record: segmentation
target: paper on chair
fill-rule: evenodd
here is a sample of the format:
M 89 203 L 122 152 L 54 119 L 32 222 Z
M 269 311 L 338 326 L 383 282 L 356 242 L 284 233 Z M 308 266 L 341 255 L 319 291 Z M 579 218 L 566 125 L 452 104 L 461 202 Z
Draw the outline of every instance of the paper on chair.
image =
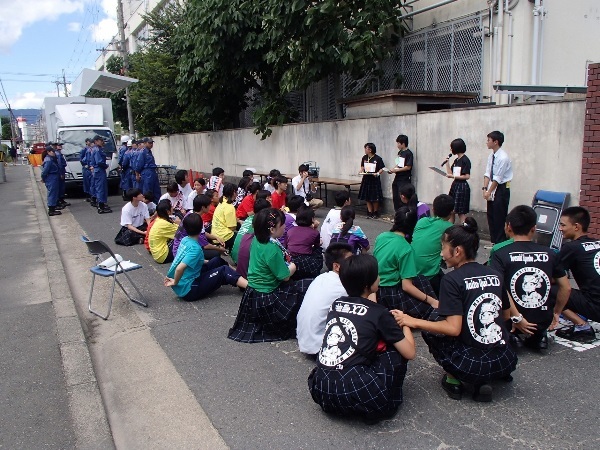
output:
M 139 265 L 138 264 L 131 261 L 125 260 L 127 261 L 120 261 L 120 267 L 117 273 L 121 273 L 123 270 L 127 270 L 135 267 Z M 112 266 L 104 269 L 106 270 L 115 271 L 117 267 L 118 266 L 114 265 Z
M 123 261 L 123 257 L 119 254 L 115 254 L 116 260 L 115 262 L 115 258 L 111 257 L 99 263 L 98 266 L 99 267 L 103 269 L 110 269 L 117 265 L 117 261 L 121 262 Z

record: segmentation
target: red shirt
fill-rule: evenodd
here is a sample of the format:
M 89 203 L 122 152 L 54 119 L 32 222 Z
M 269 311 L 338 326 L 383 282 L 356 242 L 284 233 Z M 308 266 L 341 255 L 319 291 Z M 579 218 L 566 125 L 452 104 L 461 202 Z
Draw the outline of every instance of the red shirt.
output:
M 255 201 L 254 195 L 246 195 L 240 203 L 237 208 L 236 215 L 237 218 L 242 220 L 247 218 L 253 210 Z
M 286 203 L 286 198 L 287 194 L 284 192 L 280 194 L 276 191 L 274 192 L 273 192 L 271 196 L 272 200 L 272 208 L 279 209 L 281 209 Z
M 204 223 L 211 223 L 216 207 L 217 206 L 212 203 L 211 204 L 208 212 L 202 215 L 202 219 Z

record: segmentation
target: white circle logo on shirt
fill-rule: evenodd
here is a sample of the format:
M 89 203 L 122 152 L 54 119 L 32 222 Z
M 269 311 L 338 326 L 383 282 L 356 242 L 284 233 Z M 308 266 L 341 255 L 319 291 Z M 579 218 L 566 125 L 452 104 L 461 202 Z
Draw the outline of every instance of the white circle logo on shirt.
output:
M 325 342 L 319 353 L 319 362 L 325 366 L 330 367 L 334 367 L 342 363 L 355 353 L 355 347 L 358 341 L 356 328 L 350 320 L 344 317 L 340 317 L 340 322 L 334 318 L 329 321 L 326 325 Z M 346 335 L 351 338 L 354 345 L 348 345 L 347 350 L 343 354 L 339 344 L 346 343 Z M 341 325 L 346 333 L 342 332 Z
M 594 267 L 598 274 L 600 275 L 600 251 L 599 251 L 595 254 L 594 261 Z
M 483 344 L 504 343 L 502 336 L 502 329 L 494 320 L 499 317 L 501 309 L 501 301 L 499 297 L 492 293 L 482 293 L 471 305 L 467 313 L 467 324 L 470 332 L 474 340 Z
M 541 307 L 545 304 L 549 296 L 551 283 L 547 274 L 539 268 L 533 267 L 524 267 L 514 274 L 510 281 L 510 292 L 515 302 L 522 307 L 532 309 Z

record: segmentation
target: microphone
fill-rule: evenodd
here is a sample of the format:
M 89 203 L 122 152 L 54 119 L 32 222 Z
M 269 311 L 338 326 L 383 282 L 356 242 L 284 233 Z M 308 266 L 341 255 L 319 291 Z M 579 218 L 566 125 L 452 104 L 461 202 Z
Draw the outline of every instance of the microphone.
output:
M 441 168 L 442 167 L 449 161 L 445 161 L 441 164 Z M 452 153 L 451 152 L 448 156 L 448 158 L 452 157 Z

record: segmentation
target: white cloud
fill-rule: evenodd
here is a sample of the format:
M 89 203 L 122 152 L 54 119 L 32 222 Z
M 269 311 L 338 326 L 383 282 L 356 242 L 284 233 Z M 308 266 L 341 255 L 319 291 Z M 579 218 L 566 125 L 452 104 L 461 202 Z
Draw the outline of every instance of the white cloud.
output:
M 68 25 L 68 30 L 74 32 L 79 32 L 81 28 L 81 23 L 77 22 L 70 22 Z
M 16 109 L 20 109 L 33 108 L 37 109 L 42 107 L 43 103 L 43 99 L 46 97 L 57 97 L 56 91 L 53 92 L 33 92 L 17 93 L 14 98 L 10 99 L 11 108 Z
M 115 19 L 105 18 L 97 24 L 90 27 L 92 33 L 92 37 L 96 42 L 100 42 L 104 43 L 108 42 L 117 34 L 118 30 L 117 23 Z

